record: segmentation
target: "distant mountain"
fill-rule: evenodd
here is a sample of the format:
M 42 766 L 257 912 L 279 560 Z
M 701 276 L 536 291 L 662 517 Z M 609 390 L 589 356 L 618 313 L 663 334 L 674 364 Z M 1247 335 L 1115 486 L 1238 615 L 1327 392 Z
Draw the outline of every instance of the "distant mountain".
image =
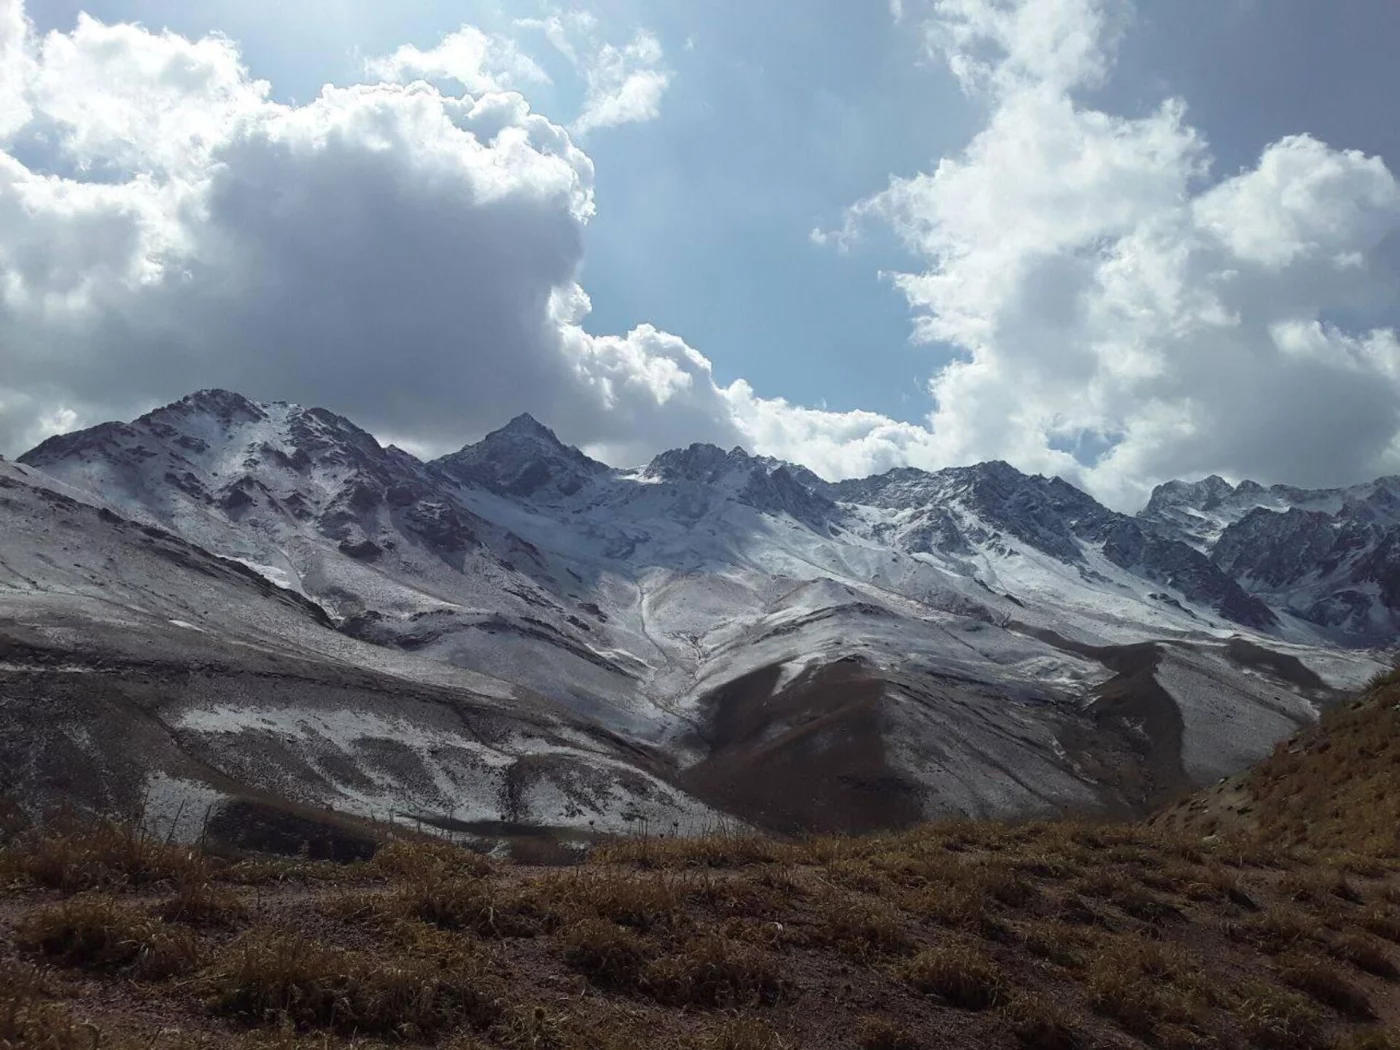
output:
M 391 811 L 441 821 L 621 827 L 635 821 L 702 822 L 721 812 L 777 830 L 875 828 L 940 814 L 1021 815 L 1069 810 L 1126 813 L 1240 769 L 1382 664 L 1376 655 L 1343 646 L 1388 641 L 1395 578 L 1380 481 L 1363 495 L 1247 507 L 1253 490 L 1219 481 L 1163 486 L 1140 516 L 1117 514 L 1061 479 L 1025 475 L 1002 462 L 829 483 L 797 465 L 704 444 L 665 452 L 638 469 L 614 469 L 561 442 L 549 428 L 523 415 L 462 450 L 425 464 L 329 411 L 204 390 L 135 420 L 50 439 L 7 468 L 0 507 L 0 607 L 29 655 L 10 662 L 39 689 L 68 643 L 74 666 L 134 666 L 118 625 L 137 617 L 169 674 L 150 703 L 180 712 L 171 731 L 207 773 L 179 773 L 188 792 L 256 791 L 367 814 Z M 250 683 L 275 660 L 296 659 L 315 688 L 190 692 L 178 683 L 194 637 Z M 116 521 L 77 589 L 46 515 L 103 522 Z M 491 710 L 452 731 L 383 690 L 346 686 L 365 672 L 444 692 L 442 711 Z M 185 545 L 190 579 L 140 583 L 150 572 L 143 527 Z M 264 586 L 191 602 L 180 591 L 202 594 L 205 556 Z M 299 603 L 307 627 L 254 631 L 271 601 Z M 1363 614 L 1323 615 L 1319 602 L 1348 603 L 1348 589 L 1370 596 Z M 1338 559 L 1348 514 L 1365 543 Z M 74 730 L 64 748 L 102 751 L 102 740 Z M 12 741 L 44 728 L 11 720 Z M 80 509 L 55 510 L 59 490 Z M 1293 513 L 1312 524 L 1276 528 Z M 1286 569 L 1305 554 L 1313 569 Z M 40 762 L 26 783 L 45 783 Z
M 1336 641 L 1346 644 L 1393 644 L 1400 621 L 1400 477 L 1389 477 L 1347 488 L 1309 490 L 1280 485 L 1267 488 L 1247 480 L 1235 486 L 1214 475 L 1198 483 L 1169 482 L 1157 488 L 1138 518 L 1190 543 L 1256 599 L 1266 602 L 1280 613 L 1318 626 Z

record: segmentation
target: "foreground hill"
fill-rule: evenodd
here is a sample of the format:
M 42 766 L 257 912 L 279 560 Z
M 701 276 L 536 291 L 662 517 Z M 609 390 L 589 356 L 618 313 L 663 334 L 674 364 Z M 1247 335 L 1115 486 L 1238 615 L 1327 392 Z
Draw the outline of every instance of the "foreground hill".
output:
M 788 843 L 734 835 L 621 841 L 572 870 L 517 866 L 411 838 L 384 846 L 368 864 L 221 860 L 109 829 L 55 836 L 21 835 L 0 853 L 0 1045 L 50 1050 L 418 1045 L 480 1049 L 901 1050 L 916 1048 L 1257 1048 L 1261 1050 L 1389 1050 L 1400 1013 L 1400 880 L 1395 858 L 1325 855 L 1169 835 L 1144 827 L 960 822 L 891 835 Z
M 949 822 L 880 835 L 779 840 L 737 833 L 612 839 L 575 867 L 548 868 L 493 859 L 439 842 L 364 824 L 340 829 L 340 842 L 373 858 L 346 864 L 210 854 L 115 825 L 28 831 L 16 812 L 0 820 L 0 1045 L 28 1050 L 315 1047 L 391 1045 L 570 1050 L 827 1050 L 1173 1048 L 1280 1050 L 1395 1050 L 1400 1019 L 1400 848 L 1394 810 L 1400 674 L 1386 676 L 1233 783 L 1230 802 L 1214 790 L 1143 824 Z
M 1242 835 L 1283 845 L 1330 851 L 1357 851 L 1389 857 L 1400 857 L 1400 671 L 1378 677 L 1354 699 L 1328 712 L 1318 724 L 1279 744 L 1267 759 L 1154 817 L 1154 824 L 1172 832 Z
M 1381 667 L 1370 628 L 1313 617 L 1315 573 L 1306 609 L 1225 570 L 1200 527 L 1208 500 L 1178 491 L 1155 501 L 1153 516 L 1119 515 L 1060 479 L 1027 476 L 1002 463 L 828 483 L 798 466 L 706 445 L 670 451 L 634 471 L 605 467 L 524 416 L 450 456 L 424 463 L 327 411 L 205 390 L 141 417 L 51 439 L 0 472 L 0 751 L 17 758 L 9 788 L 32 802 L 77 802 L 112 812 L 154 797 L 170 813 L 223 812 L 251 795 L 368 818 L 421 820 L 465 832 L 525 823 L 580 837 L 630 826 L 701 828 L 722 813 L 767 831 L 868 831 L 949 816 L 1041 817 L 1067 812 L 1133 816 L 1244 768 Z M 1376 512 L 1361 545 L 1384 540 L 1380 484 L 1357 499 Z M 1364 619 L 1375 628 L 1389 615 L 1381 602 Z M 1231 516 L 1253 497 L 1234 491 Z M 160 755 L 144 773 L 133 755 Z

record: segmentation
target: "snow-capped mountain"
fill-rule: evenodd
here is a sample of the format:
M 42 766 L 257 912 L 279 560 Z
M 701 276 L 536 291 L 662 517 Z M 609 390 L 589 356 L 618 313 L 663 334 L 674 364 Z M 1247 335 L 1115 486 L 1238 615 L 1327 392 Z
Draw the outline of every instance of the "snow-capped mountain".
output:
M 1339 642 L 1389 645 L 1400 622 L 1400 477 L 1386 477 L 1348 488 L 1313 490 L 1277 485 L 1266 488 L 1248 480 L 1234 486 L 1216 475 L 1196 483 L 1170 482 L 1157 488 L 1139 517 L 1151 527 L 1164 530 L 1189 542 L 1253 596 L 1287 615 L 1318 626 Z
M 1286 586 L 1225 556 L 1228 535 L 1254 519 L 1248 509 L 1227 521 L 1219 486 L 1170 488 L 1137 518 L 1110 511 L 1061 479 L 1027 476 L 1002 463 L 828 483 L 801 467 L 703 444 L 666 452 L 634 471 L 608 468 L 525 415 L 456 453 L 425 464 L 327 411 L 205 390 L 127 424 L 108 424 L 45 441 L 5 475 L 26 500 L 0 499 L 0 515 L 28 520 L 24 569 L 0 561 L 0 586 L 14 630 L 44 630 L 51 650 L 77 629 L 114 646 L 104 625 L 138 613 L 167 636 L 236 647 L 239 662 L 292 651 L 337 683 L 357 667 L 432 689 L 459 689 L 463 709 L 491 702 L 492 776 L 473 780 L 441 750 L 472 747 L 374 699 L 327 684 L 307 706 L 285 691 L 236 699 L 162 693 L 190 750 L 223 770 L 217 791 L 256 790 L 356 811 L 615 827 L 621 813 L 650 820 L 700 821 L 721 813 L 779 829 L 882 827 L 941 813 L 1022 814 L 1060 810 L 1128 812 L 1239 769 L 1381 664 L 1372 653 L 1338 648 L 1339 628 L 1301 610 Z M 128 540 L 150 527 L 219 564 L 239 563 L 267 589 L 186 606 L 174 582 L 103 599 L 103 574 L 138 580 L 149 571 L 145 551 L 112 542 L 79 596 L 44 543 L 45 493 L 59 488 L 90 510 L 64 513 L 120 522 Z M 301 602 L 308 628 L 254 632 L 267 601 Z M 514 704 L 551 729 L 522 731 Z

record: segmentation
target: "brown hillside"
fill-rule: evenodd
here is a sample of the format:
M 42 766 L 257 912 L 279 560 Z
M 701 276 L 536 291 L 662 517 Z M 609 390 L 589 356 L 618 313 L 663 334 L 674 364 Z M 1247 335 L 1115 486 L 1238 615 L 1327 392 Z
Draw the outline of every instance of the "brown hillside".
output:
M 1228 779 L 1161 814 L 1153 823 L 1165 829 L 1200 834 L 1220 833 L 1326 852 L 1348 851 L 1386 858 L 1400 858 L 1400 674 L 1400 670 L 1374 680 L 1355 700 L 1330 709 L 1316 725 L 1278 744 L 1270 756 L 1243 774 Z
M 1180 837 L 1147 827 L 955 823 L 882 836 L 787 842 L 728 835 L 688 840 L 633 840 L 601 847 L 587 864 L 561 870 L 503 864 L 438 843 L 398 841 L 357 863 L 224 860 L 153 842 L 121 827 L 16 836 L 0 855 L 0 1047 L 91 1050 L 442 1045 L 459 1050 L 674 1048 L 717 1050 L 968 1048 L 1384 1048 L 1400 1046 L 1386 1031 L 1400 1023 L 1400 863 L 1356 857 L 1323 861 L 1310 853 Z

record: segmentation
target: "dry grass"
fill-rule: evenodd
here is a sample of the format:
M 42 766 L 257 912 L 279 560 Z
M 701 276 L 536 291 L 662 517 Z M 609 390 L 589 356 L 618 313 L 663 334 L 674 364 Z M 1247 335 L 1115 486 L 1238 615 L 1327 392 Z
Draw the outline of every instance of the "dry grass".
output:
M 188 931 L 170 925 L 108 895 L 86 894 L 31 912 L 19 927 L 16 937 L 17 944 L 64 966 L 103 970 L 122 970 L 144 979 L 161 979 L 195 970 L 199 963 L 199 941 Z
M 1009 1027 L 1018 1044 L 1026 1050 L 1078 1050 L 1085 1045 L 1085 1038 L 1070 1012 L 1045 995 L 1022 993 L 1012 997 L 1006 1005 L 1004 1012 Z
M 26 964 L 6 960 L 0 962 L 0 1047 L 30 1050 L 91 1050 L 93 1043 L 92 1031 L 74 1019 L 64 1004 L 51 1001 L 52 992 L 40 971 Z
M 773 1028 L 770 1023 L 758 1018 L 747 1016 L 739 1016 L 724 1023 L 715 1031 L 702 1038 L 699 1043 L 698 1050 L 789 1050 L 790 1045 Z
M 1194 1027 L 1202 1022 L 1204 1008 L 1210 1004 L 1211 996 L 1194 961 L 1173 947 L 1151 940 L 1120 938 L 1107 941 L 1090 963 L 1086 983 L 1091 1006 L 1096 1012 L 1116 1020 L 1129 1032 L 1149 1037 L 1163 1025 Z
M 256 930 L 230 946 L 206 979 L 210 1006 L 214 1011 L 256 1023 L 287 1022 L 351 1033 L 392 1033 L 422 1037 L 463 1025 L 485 1027 L 500 1017 L 499 993 L 476 963 L 464 957 L 450 960 L 386 959 L 343 950 L 299 935 Z
M 217 886 L 206 880 L 182 879 L 176 886 L 174 896 L 157 907 L 157 914 L 166 921 L 204 927 L 236 927 L 245 923 L 249 916 L 248 908 L 236 892 L 226 887 Z
M 582 922 L 568 931 L 563 938 L 563 957 L 570 968 L 582 974 L 598 987 L 619 990 L 636 990 L 648 961 L 654 952 L 651 946 L 634 932 L 605 920 L 593 919 Z
M 722 832 L 695 840 L 648 838 L 608 845 L 590 862 L 568 871 L 523 868 L 434 842 L 393 840 L 369 862 L 346 866 L 282 861 L 216 862 L 105 827 L 87 844 L 75 833 L 21 835 L 3 854 L 19 951 L 61 966 L 49 979 L 0 991 L 0 1049 L 90 1050 L 89 1014 L 103 1027 L 101 1050 L 151 1047 L 159 1017 L 179 1018 L 171 1050 L 376 1050 L 384 1044 L 432 1044 L 455 1050 L 904 1050 L 925 1045 L 983 1049 L 1391 1050 L 1371 1016 L 1400 1016 L 1400 867 L 1364 854 L 1176 834 L 1157 827 L 1056 822 L 1019 825 L 953 822 L 870 836 L 786 841 Z
M 915 942 L 906 928 L 907 920 L 897 909 L 883 902 L 857 898 L 853 899 L 836 894 L 820 902 L 817 909 L 821 921 L 813 937 L 814 942 L 829 947 L 858 962 L 869 962 L 884 955 L 907 955 L 915 949 Z
M 1310 958 L 1281 959 L 1279 977 L 1284 983 L 1344 1015 L 1355 1019 L 1368 1020 L 1375 1017 L 1375 1013 L 1366 995 L 1330 962 Z
M 190 847 L 172 845 L 146 833 L 137 825 L 103 820 L 87 827 L 78 823 L 59 831 L 21 833 L 0 849 L 0 878 L 19 878 L 68 893 L 189 881 L 204 881 L 218 862 Z
M 886 1019 L 877 1017 L 865 1017 L 859 1023 L 856 1030 L 856 1043 L 860 1050 L 921 1050 L 922 1045 L 918 1038 L 902 1027 Z
M 1236 1009 L 1242 1023 L 1243 1030 L 1251 1045 L 1259 1050 L 1322 1050 L 1328 1043 L 1323 1018 L 1319 1010 L 1300 995 L 1260 982 L 1251 982 L 1244 990 Z
M 937 996 L 950 1005 L 969 1010 L 985 1010 L 996 1004 L 1003 994 L 1004 981 L 1001 969 L 986 953 L 974 945 L 961 942 L 950 942 L 921 952 L 904 966 L 902 972 L 905 980 L 917 991 Z
M 1351 932 L 1332 937 L 1326 944 L 1326 952 L 1336 959 L 1349 963 L 1358 969 L 1390 981 L 1400 980 L 1400 972 L 1397 968 L 1390 952 L 1376 940 L 1360 932 Z
M 648 995 L 663 1003 L 676 1006 L 721 1007 L 738 1007 L 775 1004 L 791 997 L 795 991 L 778 961 L 765 953 L 712 934 L 693 940 L 679 952 L 656 960 L 647 966 L 642 977 L 642 983 Z
M 601 863 L 627 864 L 646 869 L 677 869 L 700 868 L 732 869 L 764 864 L 782 863 L 790 857 L 792 851 L 775 840 L 745 833 L 720 830 L 706 835 L 688 838 L 670 837 L 642 837 L 604 845 L 595 851 L 594 859 Z
M 1276 843 L 1307 846 L 1320 851 L 1366 858 L 1369 871 L 1400 861 L 1400 706 L 1400 673 L 1378 676 L 1358 700 L 1327 712 L 1318 725 L 1281 744 L 1243 779 L 1245 788 L 1253 800 L 1259 838 Z

